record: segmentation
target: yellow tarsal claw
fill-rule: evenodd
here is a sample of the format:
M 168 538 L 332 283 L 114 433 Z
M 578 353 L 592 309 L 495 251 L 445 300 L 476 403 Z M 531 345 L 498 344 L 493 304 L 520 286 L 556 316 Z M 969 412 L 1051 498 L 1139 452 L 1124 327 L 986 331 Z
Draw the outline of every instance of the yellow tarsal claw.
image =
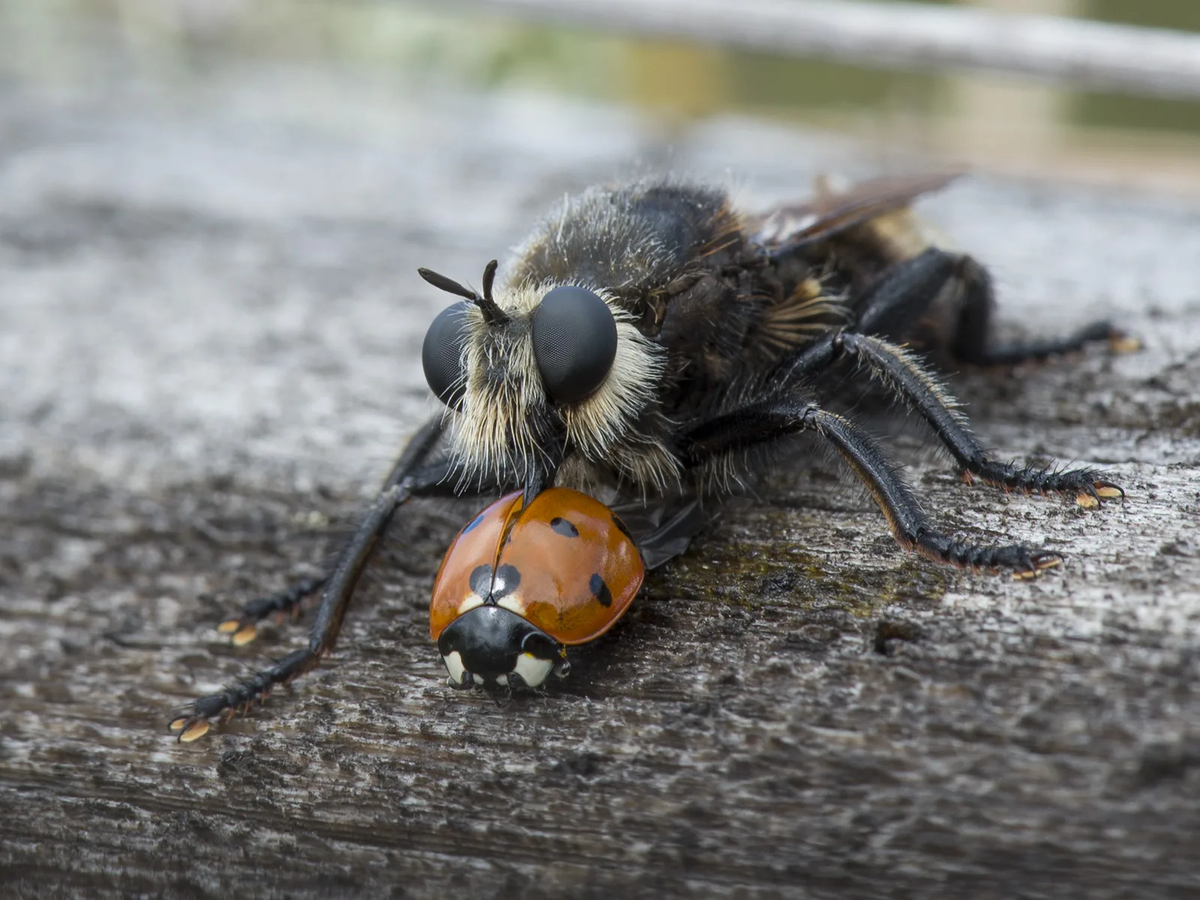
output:
M 1060 557 L 1050 557 L 1036 563 L 1033 570 L 1014 572 L 1012 577 L 1016 580 L 1030 580 L 1034 579 L 1042 572 L 1048 569 L 1058 567 L 1062 565 L 1063 561 Z
M 1079 506 L 1085 509 L 1094 509 L 1100 506 L 1100 501 L 1098 497 L 1092 494 L 1082 492 L 1077 494 L 1076 501 Z
M 1142 349 L 1143 345 L 1142 341 L 1136 337 L 1118 334 L 1109 339 L 1110 351 L 1120 354 L 1136 352 Z
M 205 720 L 200 720 L 187 727 L 179 736 L 179 741 L 185 743 L 192 742 L 202 737 L 207 734 L 210 728 L 209 722 Z
M 234 646 L 243 646 L 249 643 L 255 639 L 257 635 L 257 630 L 255 625 L 246 625 L 233 634 L 231 641 Z

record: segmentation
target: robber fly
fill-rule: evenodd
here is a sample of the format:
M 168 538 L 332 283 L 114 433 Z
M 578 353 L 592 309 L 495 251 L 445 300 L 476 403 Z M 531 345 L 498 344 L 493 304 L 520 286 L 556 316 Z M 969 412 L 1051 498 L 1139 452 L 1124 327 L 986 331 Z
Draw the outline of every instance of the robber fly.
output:
M 1059 469 L 1002 462 L 986 452 L 934 370 L 947 364 L 1008 365 L 1058 356 L 1101 341 L 1120 351 L 1135 345 L 1108 322 L 1096 322 L 1062 339 L 1001 343 L 992 336 L 994 297 L 990 275 L 975 259 L 934 245 L 908 209 L 915 198 L 944 186 L 953 175 L 872 181 L 840 192 L 823 188 L 809 201 L 753 216 L 737 211 L 722 189 L 662 177 L 591 189 L 561 202 L 531 233 L 498 277 L 497 261 L 486 264 L 479 293 L 427 269 L 418 270 L 427 283 L 458 298 L 432 322 L 423 345 L 423 366 L 429 385 L 446 407 L 409 442 L 353 536 L 325 574 L 250 604 L 220 627 L 239 644 L 253 639 L 258 620 L 294 609 L 308 594 L 323 593 L 307 645 L 247 679 L 195 702 L 171 726 L 183 736 L 202 734 L 210 717 L 245 709 L 273 687 L 312 669 L 332 647 L 364 564 L 398 509 L 417 496 L 522 490 L 526 504 L 550 487 L 572 487 L 599 497 L 631 497 L 648 508 L 675 503 L 684 511 L 640 537 L 639 546 L 651 566 L 681 551 L 705 520 L 689 497 L 711 498 L 756 473 L 763 460 L 787 454 L 790 437 L 805 432 L 837 453 L 851 475 L 868 488 L 897 542 L 938 563 L 1028 577 L 1062 562 L 1059 554 L 1018 543 L 992 546 L 944 533 L 926 513 L 884 444 L 831 406 L 847 377 L 875 386 L 922 420 L 967 479 L 1008 490 L 1066 495 L 1088 509 L 1124 495 L 1108 475 L 1090 468 Z

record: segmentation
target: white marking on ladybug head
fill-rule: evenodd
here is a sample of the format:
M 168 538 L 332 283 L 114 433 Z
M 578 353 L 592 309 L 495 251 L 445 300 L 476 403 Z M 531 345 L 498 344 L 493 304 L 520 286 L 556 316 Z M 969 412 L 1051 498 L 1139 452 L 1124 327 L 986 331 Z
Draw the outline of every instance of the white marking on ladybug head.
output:
M 442 657 L 448 671 L 451 683 L 455 685 L 461 685 L 465 682 L 466 672 L 461 655 L 458 651 L 454 651 Z
M 544 682 L 554 667 L 554 661 L 541 659 L 528 653 L 522 653 L 518 658 L 514 670 L 514 674 L 518 675 L 530 688 L 536 688 Z

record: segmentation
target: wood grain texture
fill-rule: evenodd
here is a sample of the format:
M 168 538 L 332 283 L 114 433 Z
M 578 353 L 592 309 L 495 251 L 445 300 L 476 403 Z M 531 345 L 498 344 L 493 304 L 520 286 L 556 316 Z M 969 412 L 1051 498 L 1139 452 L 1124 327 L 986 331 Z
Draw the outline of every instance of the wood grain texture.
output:
M 1200 406 L 1200 214 L 1184 201 L 976 178 L 927 203 L 929 217 L 996 270 L 1007 327 L 1046 335 L 1099 315 L 1115 315 L 1147 341 L 1143 353 L 954 379 L 977 429 L 1001 453 L 1100 463 L 1115 471 L 1130 497 L 1093 514 L 1066 502 L 968 488 L 910 437 L 899 439 L 915 483 L 948 530 L 994 539 L 1019 537 L 1068 552 L 1066 568 L 1031 584 L 942 570 L 897 550 L 870 502 L 806 457 L 782 466 L 754 498 L 735 499 L 682 560 L 652 575 L 630 615 L 547 694 L 499 705 L 449 689 L 426 631 L 428 591 L 444 546 L 479 503 L 421 503 L 399 518 L 328 664 L 251 715 L 184 747 L 164 729 L 176 706 L 301 641 L 299 627 L 269 628 L 251 648 L 227 647 L 214 626 L 244 599 L 277 588 L 329 554 L 402 441 L 431 409 L 416 360 L 424 327 L 445 300 L 416 279 L 418 264 L 469 280 L 562 191 L 669 158 L 672 169 L 724 180 L 731 171 L 751 206 L 802 196 L 817 171 L 877 172 L 834 141 L 733 119 L 696 127 L 663 144 L 651 125 L 623 112 L 526 97 L 412 96 L 339 82 L 315 99 L 283 77 L 238 75 L 189 94 L 0 91 L 0 803 L 0 876 L 9 896 L 609 896 L 617 888 L 632 896 L 1194 896 L 1200 885 L 1197 652 L 1200 623 Z

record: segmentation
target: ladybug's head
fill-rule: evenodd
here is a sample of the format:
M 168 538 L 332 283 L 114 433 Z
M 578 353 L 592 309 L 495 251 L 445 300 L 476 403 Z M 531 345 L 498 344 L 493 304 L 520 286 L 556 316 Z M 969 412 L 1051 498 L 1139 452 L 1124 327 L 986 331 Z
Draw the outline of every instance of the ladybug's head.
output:
M 539 687 L 552 672 L 564 677 L 569 670 L 564 646 L 516 613 L 492 602 L 471 609 L 450 623 L 437 639 L 438 649 L 447 668 L 451 685 L 462 688 L 476 686 L 491 688 Z

